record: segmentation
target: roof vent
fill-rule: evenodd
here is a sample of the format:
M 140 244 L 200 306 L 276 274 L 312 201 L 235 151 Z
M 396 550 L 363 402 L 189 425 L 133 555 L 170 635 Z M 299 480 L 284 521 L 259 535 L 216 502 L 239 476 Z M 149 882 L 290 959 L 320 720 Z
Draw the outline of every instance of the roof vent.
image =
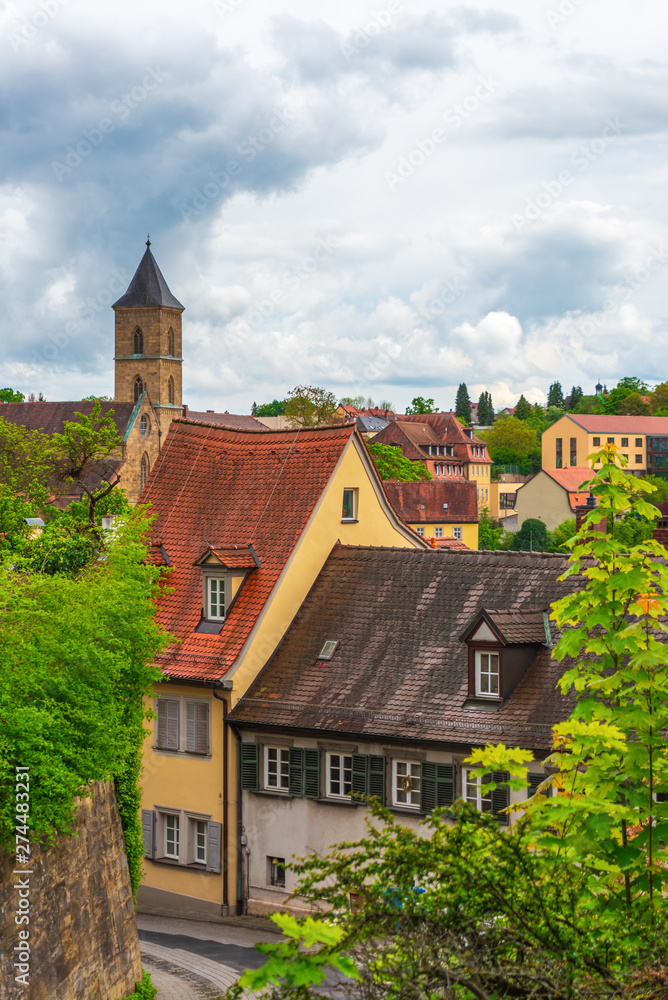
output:
M 338 641 L 328 640 L 324 644 L 318 656 L 318 659 L 323 660 L 331 660 L 332 657 L 338 645 Z

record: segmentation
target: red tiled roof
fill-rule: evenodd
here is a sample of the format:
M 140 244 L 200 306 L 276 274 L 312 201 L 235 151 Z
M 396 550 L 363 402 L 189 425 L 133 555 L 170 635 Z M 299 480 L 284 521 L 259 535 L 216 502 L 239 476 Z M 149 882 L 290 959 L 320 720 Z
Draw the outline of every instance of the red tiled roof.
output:
M 425 462 L 434 461 L 440 464 L 473 462 L 483 464 L 491 464 L 484 441 L 473 434 L 469 437 L 462 424 L 453 413 L 435 413 L 433 414 L 409 415 L 402 416 L 392 421 L 374 437 L 374 443 L 399 446 L 406 458 Z M 453 449 L 454 454 L 431 456 L 422 449 L 423 445 L 447 445 Z M 475 456 L 473 450 L 475 446 L 484 449 L 484 458 Z
M 578 493 L 582 485 L 589 482 L 593 477 L 593 471 L 588 467 L 570 467 L 561 469 L 544 469 L 543 471 L 569 493 Z
M 186 412 L 187 419 L 191 421 L 217 425 L 239 430 L 266 430 L 266 426 L 252 416 L 204 411 L 195 411 L 188 408 Z
M 476 483 L 464 480 L 434 479 L 430 481 L 419 481 L 399 482 L 395 480 L 384 481 L 383 485 L 392 505 L 402 519 L 407 523 L 476 523 L 478 519 Z
M 469 546 L 465 545 L 463 541 L 450 537 L 438 538 L 440 539 L 432 538 L 427 539 L 428 544 L 433 548 L 460 551 L 471 551 Z
M 182 642 L 158 658 L 166 676 L 216 682 L 232 667 L 250 634 L 355 429 L 354 425 L 284 431 L 244 432 L 179 419 L 174 421 L 139 502 L 151 504 L 157 515 L 152 534 L 168 554 L 171 571 L 157 613 L 158 622 Z M 219 635 L 194 632 L 202 613 L 202 575 L 195 562 L 208 547 L 245 546 L 251 541 L 262 564 L 247 575 Z
M 616 415 L 568 414 L 568 418 L 590 433 L 599 434 L 668 434 L 668 417 L 659 417 Z
M 209 546 L 200 558 L 195 561 L 195 565 L 201 565 L 204 560 L 209 554 L 213 554 L 224 567 L 231 569 L 256 569 L 258 564 L 254 558 L 248 546 L 227 545 L 225 546 Z

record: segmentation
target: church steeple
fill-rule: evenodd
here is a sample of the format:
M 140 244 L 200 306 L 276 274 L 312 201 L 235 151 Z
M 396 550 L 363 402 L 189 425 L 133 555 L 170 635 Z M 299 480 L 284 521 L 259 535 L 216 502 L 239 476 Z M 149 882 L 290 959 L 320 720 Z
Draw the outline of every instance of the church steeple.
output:
M 115 315 L 115 401 L 137 401 L 143 392 L 147 392 L 156 410 L 163 434 L 167 431 L 170 421 L 181 412 L 182 398 L 182 315 L 184 307 L 171 292 L 150 250 L 150 239 L 147 239 L 145 253 L 125 294 L 112 305 Z

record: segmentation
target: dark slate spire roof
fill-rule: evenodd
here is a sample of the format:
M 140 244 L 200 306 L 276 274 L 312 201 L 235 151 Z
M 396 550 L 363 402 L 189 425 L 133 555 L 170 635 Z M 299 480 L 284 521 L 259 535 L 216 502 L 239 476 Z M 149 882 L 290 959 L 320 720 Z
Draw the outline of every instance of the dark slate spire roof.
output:
M 150 242 L 147 240 L 147 249 L 125 294 L 113 304 L 112 308 L 123 307 L 149 307 L 162 306 L 181 310 L 185 308 L 172 294 L 150 250 Z

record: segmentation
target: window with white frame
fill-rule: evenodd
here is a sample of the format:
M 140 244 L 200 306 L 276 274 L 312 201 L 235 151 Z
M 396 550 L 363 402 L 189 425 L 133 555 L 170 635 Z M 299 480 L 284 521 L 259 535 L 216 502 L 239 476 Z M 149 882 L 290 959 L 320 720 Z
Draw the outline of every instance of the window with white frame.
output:
M 226 602 L 225 597 L 226 581 L 225 577 L 212 576 L 208 576 L 205 581 L 205 618 L 214 621 L 221 621 L 225 619 L 225 612 Z
M 342 515 L 342 521 L 353 521 L 357 519 L 358 515 L 358 488 L 348 488 L 343 490 Z
M 421 764 L 416 762 L 397 760 L 392 761 L 392 804 L 398 806 L 419 809 L 421 801 Z
M 327 793 L 329 797 L 346 797 L 352 792 L 352 755 L 337 753 L 328 753 L 326 758 L 327 768 Z
M 492 812 L 493 808 L 492 797 L 491 791 L 485 791 L 485 784 L 490 781 L 490 776 L 485 776 L 484 778 L 476 777 L 473 773 L 473 769 L 465 768 L 462 773 L 462 786 L 463 798 L 481 812 Z
M 415 530 L 416 530 L 416 532 L 420 537 L 424 537 L 425 533 L 425 528 L 422 526 L 417 526 Z
M 284 791 L 289 790 L 289 748 L 265 746 L 264 751 L 264 761 L 265 765 L 264 778 L 264 784 L 266 789 L 272 789 Z
M 222 824 L 211 821 L 210 816 L 183 810 L 157 807 L 154 811 L 142 810 L 142 824 L 146 856 L 156 861 L 165 860 L 184 866 L 205 866 L 208 871 L 221 871 Z
M 210 753 L 210 702 L 205 699 L 192 699 L 181 696 L 171 696 L 157 698 L 155 708 L 157 718 L 154 725 L 155 749 L 206 756 Z
M 164 856 L 178 860 L 179 856 L 180 838 L 179 839 L 180 829 L 180 817 L 176 815 L 167 815 L 165 818 L 164 833 L 165 831 L 165 839 Z
M 442 538 L 443 536 L 443 527 L 435 527 L 434 532 L 435 537 L 438 538 Z
M 460 527 L 453 527 L 453 533 L 452 537 L 455 539 L 461 540 L 462 538 L 462 528 Z
M 498 652 L 475 650 L 475 665 L 476 695 L 481 697 L 500 698 L 500 662 Z

